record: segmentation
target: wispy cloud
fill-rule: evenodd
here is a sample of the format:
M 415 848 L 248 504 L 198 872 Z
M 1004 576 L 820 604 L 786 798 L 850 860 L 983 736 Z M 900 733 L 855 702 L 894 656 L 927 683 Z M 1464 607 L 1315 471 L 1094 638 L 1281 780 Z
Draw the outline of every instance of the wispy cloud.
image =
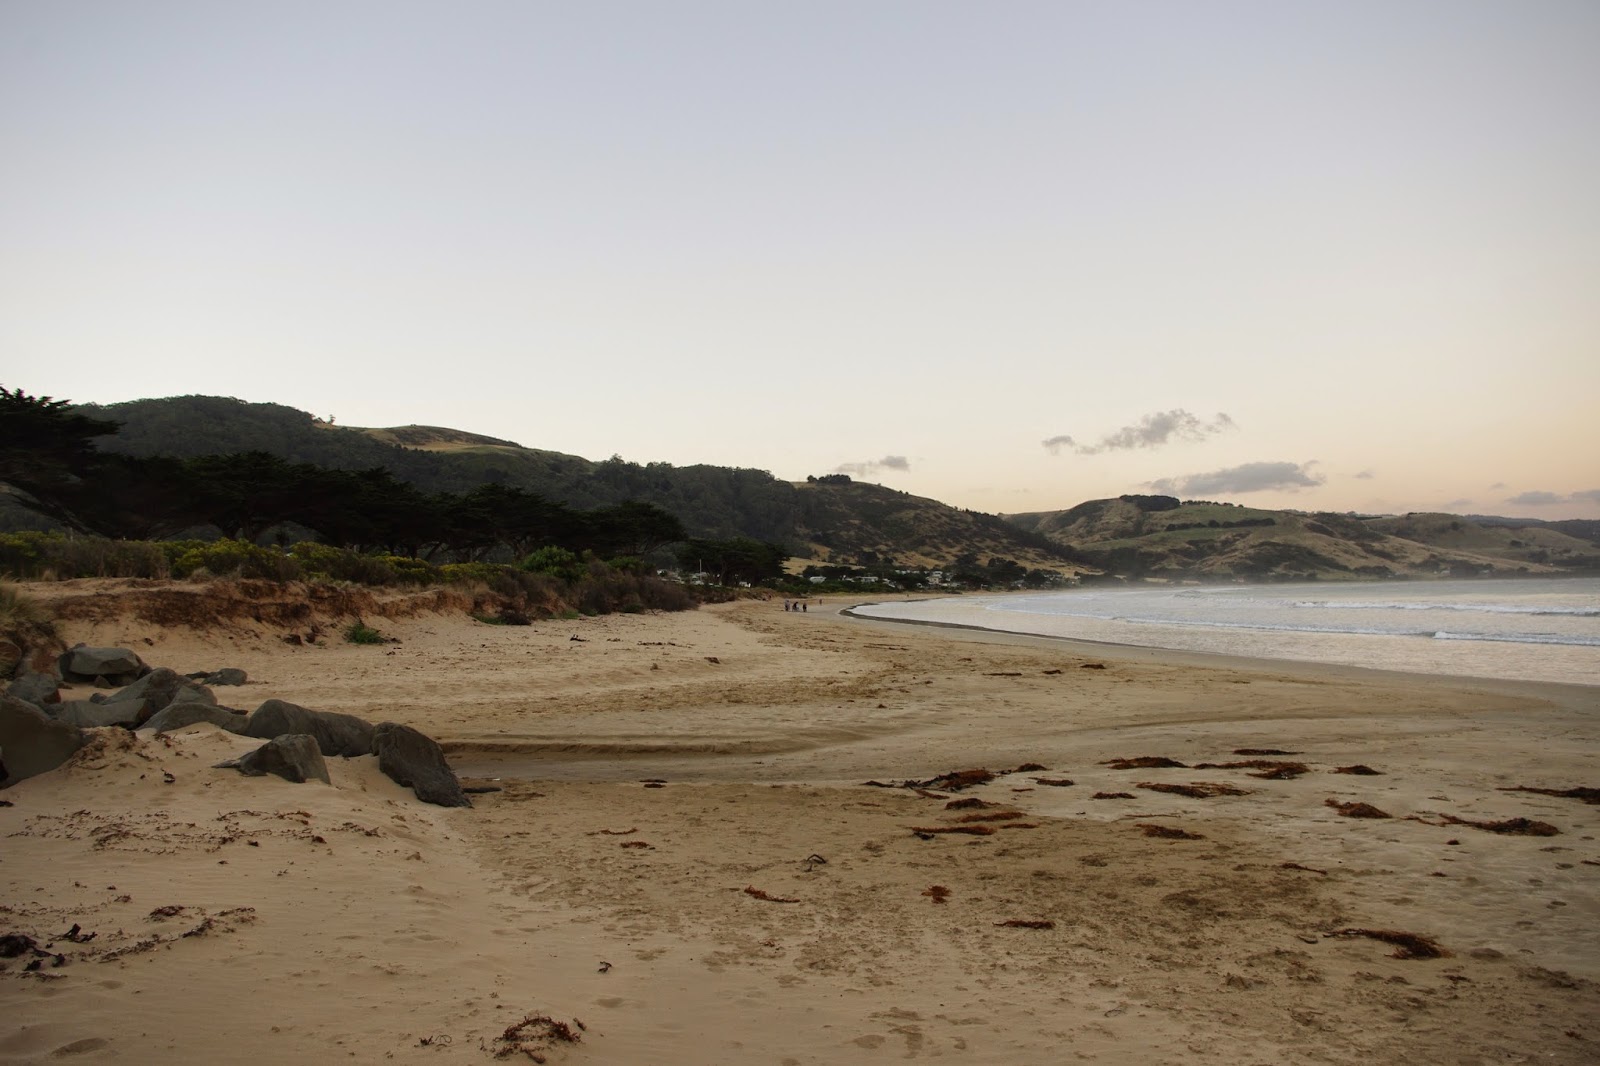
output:
M 1366 469 L 1352 475 L 1355 479 L 1364 480 L 1372 480 L 1376 475 L 1374 471 L 1370 469 Z
M 882 470 L 909 471 L 911 466 L 907 457 L 898 455 L 886 455 L 880 459 L 840 464 L 833 472 L 861 477 L 872 476 Z
M 1320 486 L 1326 480 L 1325 476 L 1312 470 L 1314 463 L 1270 462 L 1253 462 L 1221 470 L 1153 481 L 1147 484 L 1158 492 L 1189 497 L 1276 490 L 1291 491 Z
M 1563 504 L 1591 502 L 1600 502 L 1600 489 L 1577 491 L 1567 496 L 1549 491 L 1537 490 L 1526 491 L 1508 498 L 1504 502 L 1515 505 L 1542 507 Z
M 1226 413 L 1218 413 L 1212 421 L 1207 423 L 1184 408 L 1146 414 L 1136 424 L 1123 427 L 1103 437 L 1096 444 L 1083 444 L 1066 434 L 1050 437 L 1040 443 L 1052 454 L 1059 454 L 1064 447 L 1081 455 L 1092 455 L 1104 452 L 1159 447 L 1173 441 L 1195 442 L 1237 426 Z

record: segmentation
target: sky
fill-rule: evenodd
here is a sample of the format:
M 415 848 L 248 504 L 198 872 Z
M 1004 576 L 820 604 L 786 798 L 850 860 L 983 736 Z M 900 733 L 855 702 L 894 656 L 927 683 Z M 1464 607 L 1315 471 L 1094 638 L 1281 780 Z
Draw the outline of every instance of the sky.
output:
M 1037 512 L 1134 491 L 1308 510 L 1600 516 L 1600 5 L 1590 0 L 1289 0 L 638 2 L 0 0 L 0 385 L 85 403 L 196 393 L 286 404 L 354 426 L 441 425 L 587 457 L 756 467 L 792 481 L 839 471 L 976 511 Z

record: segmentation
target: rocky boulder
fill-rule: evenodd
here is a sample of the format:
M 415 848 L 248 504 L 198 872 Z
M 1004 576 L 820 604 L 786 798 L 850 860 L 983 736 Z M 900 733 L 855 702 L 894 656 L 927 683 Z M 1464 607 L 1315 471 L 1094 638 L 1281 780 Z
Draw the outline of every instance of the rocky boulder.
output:
M 43 709 L 48 704 L 55 704 L 61 701 L 58 680 L 52 674 L 37 672 L 27 672 L 10 683 L 5 690 L 5 694 L 25 701 Z
M 118 726 L 133 729 L 145 714 L 147 705 L 143 698 L 102 703 L 86 700 L 66 701 L 51 708 L 48 712 L 55 720 L 77 728 L 99 728 Z
M 208 722 L 230 732 L 243 734 L 248 717 L 246 714 L 226 708 L 198 702 L 175 702 L 148 718 L 140 727 L 160 734 L 200 722 Z
M 448 766 L 441 747 L 432 739 L 412 727 L 386 721 L 374 729 L 373 746 L 380 770 L 399 784 L 411 788 L 420 800 L 447 807 L 471 807 L 471 801 L 463 791 L 453 770 Z
M 76 727 L 53 719 L 28 702 L 9 696 L 0 696 L 0 749 L 4 754 L 4 763 L 8 773 L 0 782 L 0 788 L 5 788 L 19 781 L 54 769 L 66 761 L 84 742 L 81 731 Z
M 137 721 L 141 723 L 155 713 L 174 703 L 195 702 L 215 705 L 216 701 L 210 689 L 166 667 L 158 667 L 112 696 L 98 702 L 109 704 L 135 700 L 144 700 L 145 708 Z
M 247 674 L 243 669 L 225 667 L 213 672 L 202 671 L 191 673 L 185 676 L 209 686 L 241 686 L 247 683 Z
M 315 779 L 331 785 L 326 763 L 314 737 L 303 734 L 277 736 L 261 747 L 224 766 L 231 766 L 249 776 L 277 775 L 297 784 Z
M 356 757 L 373 753 L 373 726 L 364 720 L 350 715 L 312 710 L 284 701 L 274 699 L 263 702 L 249 717 L 243 735 L 264 739 L 291 734 L 306 734 L 315 738 L 319 749 L 324 756 Z
M 129 649 L 117 648 L 93 648 L 83 645 L 79 645 L 61 654 L 57 664 L 64 679 L 69 681 L 94 682 L 102 680 L 112 686 L 128 685 L 151 670 L 138 655 Z

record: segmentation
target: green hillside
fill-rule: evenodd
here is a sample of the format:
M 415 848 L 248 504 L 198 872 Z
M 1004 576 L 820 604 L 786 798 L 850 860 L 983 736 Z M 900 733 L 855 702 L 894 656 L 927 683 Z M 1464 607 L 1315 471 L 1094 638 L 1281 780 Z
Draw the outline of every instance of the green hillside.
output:
M 1523 573 L 1555 573 L 1600 568 L 1600 553 L 1593 545 L 1550 529 L 1489 527 L 1451 515 L 1410 515 L 1400 518 L 1362 519 L 1334 513 L 1309 514 L 1259 509 L 1207 502 L 1181 502 L 1172 497 L 1126 496 L 1085 502 L 1067 510 L 1005 516 L 1020 528 L 1044 535 L 1088 564 L 1113 573 L 1167 579 L 1247 579 L 1407 577 Z
M 1029 534 L 993 516 L 959 510 L 934 501 L 835 476 L 795 485 L 757 469 L 627 462 L 619 457 L 596 461 L 453 429 L 418 425 L 388 428 L 336 427 L 295 408 L 220 397 L 186 396 L 83 407 L 84 413 L 121 422 L 119 433 L 101 440 L 102 449 L 142 457 L 165 455 L 181 458 L 257 450 L 295 461 L 351 471 L 380 467 L 425 491 L 462 493 L 487 483 L 527 490 L 576 509 L 593 509 L 635 500 L 656 504 L 678 516 L 692 536 L 715 538 L 742 536 L 783 544 L 797 555 L 851 564 L 893 560 L 904 565 L 946 566 L 965 556 L 1009 558 L 1027 566 L 1071 570 L 1064 552 L 1047 539 Z

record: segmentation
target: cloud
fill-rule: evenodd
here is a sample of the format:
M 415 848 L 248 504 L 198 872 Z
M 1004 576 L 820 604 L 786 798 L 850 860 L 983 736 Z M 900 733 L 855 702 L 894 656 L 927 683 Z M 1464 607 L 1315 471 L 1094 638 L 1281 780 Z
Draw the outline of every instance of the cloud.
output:
M 1352 476 L 1356 479 L 1365 480 L 1371 480 L 1376 476 L 1374 471 L 1369 469 L 1358 472 Z
M 860 477 L 872 476 L 885 469 L 905 472 L 910 470 L 910 462 L 905 456 L 895 455 L 886 455 L 880 459 L 841 464 L 832 472 Z
M 1523 492 L 1515 496 L 1507 498 L 1506 502 L 1511 504 L 1527 506 L 1547 506 L 1569 502 L 1567 497 L 1551 492 L 1539 490 Z
M 1289 462 L 1253 462 L 1226 469 L 1174 478 L 1161 479 L 1148 483 L 1149 487 L 1163 493 L 1188 497 L 1200 497 L 1229 493 L 1243 493 L 1272 490 L 1289 491 L 1320 486 L 1325 482 L 1325 476 L 1311 470 L 1313 463 L 1298 464 Z
M 1080 444 L 1069 435 L 1057 435 L 1040 443 L 1053 454 L 1058 454 L 1064 446 L 1082 455 L 1093 455 L 1108 451 L 1129 450 L 1162 446 L 1174 440 L 1195 442 L 1237 426 L 1226 413 L 1218 413 L 1212 422 L 1205 422 L 1184 408 L 1144 415 L 1137 424 L 1123 427 L 1104 437 L 1096 445 Z
M 1573 502 L 1591 502 L 1600 503 L 1600 488 L 1595 489 L 1586 490 L 1573 493 L 1569 499 Z
M 1468 506 L 1474 503 L 1473 499 L 1465 498 L 1458 498 L 1447 502 L 1443 506 L 1446 508 L 1452 508 Z
M 1508 487 L 1505 482 L 1497 482 L 1489 486 L 1489 491 L 1495 491 L 1502 490 Z

